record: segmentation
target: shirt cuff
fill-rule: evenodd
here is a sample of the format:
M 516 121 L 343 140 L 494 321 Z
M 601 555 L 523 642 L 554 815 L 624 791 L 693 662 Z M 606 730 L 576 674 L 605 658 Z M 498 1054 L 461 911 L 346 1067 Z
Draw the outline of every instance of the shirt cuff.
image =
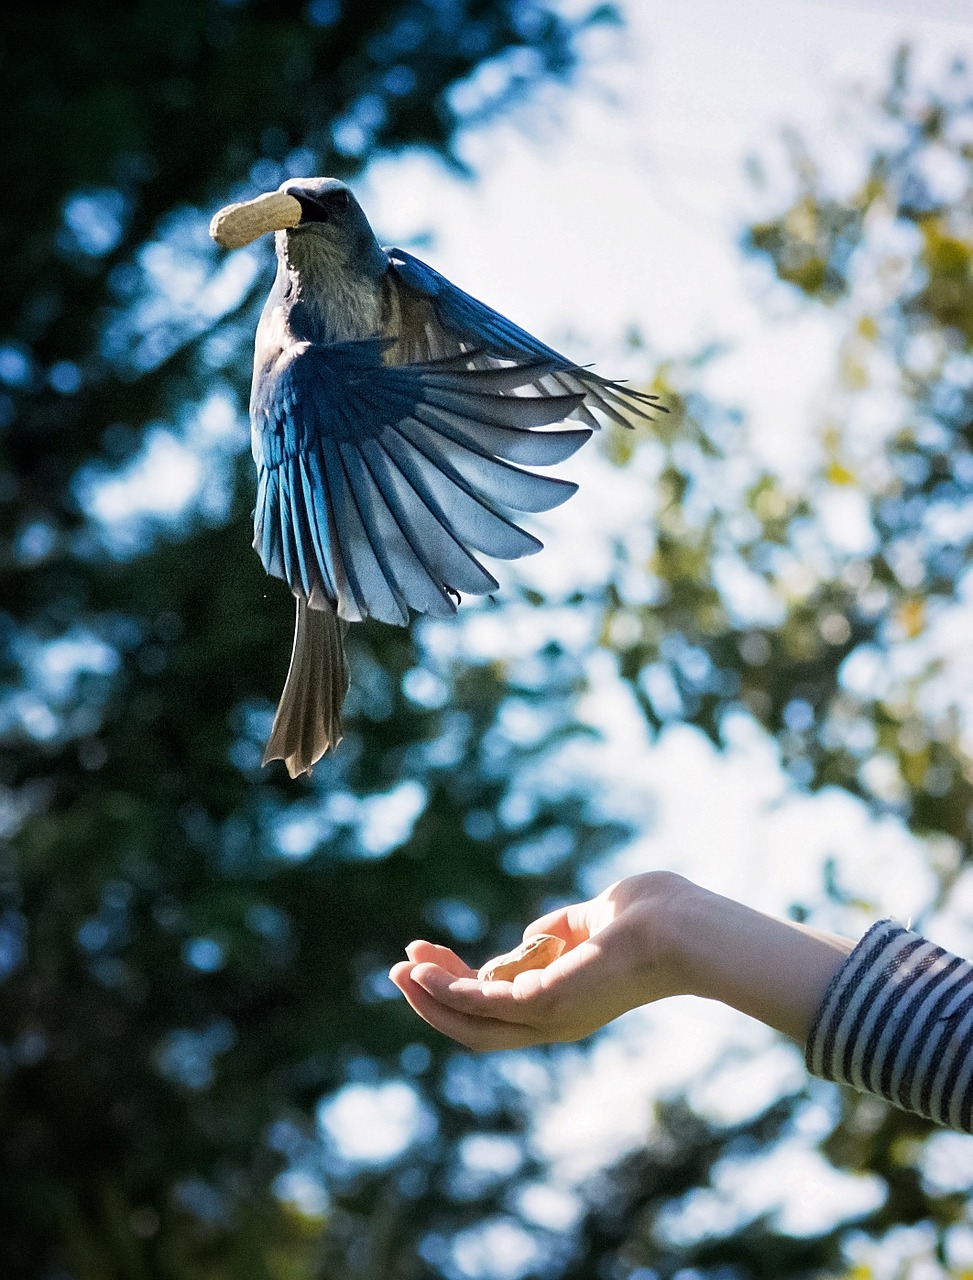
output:
M 876 923 L 862 938 L 833 979 L 812 1024 L 804 1053 L 810 1073 L 880 1096 L 896 1106 L 955 1129 L 973 1133 L 973 965 L 888 919 Z

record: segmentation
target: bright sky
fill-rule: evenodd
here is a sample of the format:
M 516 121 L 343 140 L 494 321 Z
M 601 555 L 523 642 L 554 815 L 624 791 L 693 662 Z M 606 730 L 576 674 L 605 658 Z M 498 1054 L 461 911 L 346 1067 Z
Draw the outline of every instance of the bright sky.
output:
M 677 4 L 628 2 L 628 28 L 588 78 L 615 94 L 614 106 L 592 89 L 557 100 L 557 116 L 531 137 L 531 119 L 497 125 L 468 139 L 464 151 L 480 175 L 469 185 L 420 155 L 374 164 L 358 194 L 385 244 L 433 236 L 416 250 L 449 277 L 554 344 L 610 374 L 639 378 L 651 369 L 652 356 L 623 349 L 621 338 L 634 326 L 655 357 L 687 355 L 715 337 L 731 339 L 735 351 L 710 375 L 713 394 L 746 407 L 757 454 L 785 473 L 800 475 L 816 405 L 832 377 L 833 333 L 827 318 L 803 315 L 779 292 L 770 318 L 757 299 L 767 280 L 736 248 L 740 228 L 760 207 L 743 174 L 748 154 L 771 154 L 782 122 L 793 123 L 811 143 L 832 138 L 841 87 L 856 83 L 880 87 L 897 44 L 912 42 L 927 73 L 958 52 L 973 54 L 973 7 L 968 0 L 833 0 L 682 0 Z M 789 789 L 767 740 L 741 724 L 735 748 L 721 758 L 691 730 L 677 728 L 652 745 L 632 704 L 607 676 L 588 711 L 607 735 L 608 749 L 577 761 L 624 810 L 645 820 L 645 838 L 591 878 L 593 891 L 623 873 L 667 865 L 765 910 L 783 912 L 796 900 L 820 909 L 819 923 L 856 934 L 881 914 L 907 918 L 927 904 L 932 888 L 925 848 L 894 822 L 876 823 L 854 799 L 835 792 L 807 798 Z M 738 1119 L 804 1077 L 799 1053 L 728 1011 L 678 1001 L 628 1016 L 590 1058 L 579 1057 L 559 1101 L 538 1099 L 537 1145 L 554 1160 L 561 1197 L 597 1166 L 645 1138 L 655 1095 L 687 1086 L 699 1104 Z M 675 1234 L 726 1219 L 730 1199 L 742 1213 L 778 1208 L 785 1227 L 808 1231 L 871 1203 L 875 1188 L 817 1167 L 806 1146 L 827 1123 L 834 1095 L 824 1086 L 802 1122 L 805 1140 L 750 1171 L 744 1191 L 729 1184 L 671 1228 Z M 546 522 L 548 547 L 530 566 L 558 580 L 579 570 L 578 534 L 603 504 L 593 465 L 582 452 L 571 475 L 589 488 Z M 973 939 L 973 888 L 965 886 L 938 925 L 940 940 L 961 948 Z M 833 855 L 845 889 L 861 894 L 861 911 L 836 917 L 821 889 L 822 862 Z M 973 1178 L 973 1158 L 968 1145 L 948 1155 L 954 1176 Z M 728 1082 L 725 1053 L 732 1047 L 743 1051 L 745 1069 Z
M 748 155 L 772 155 L 782 123 L 790 123 L 840 165 L 836 126 L 842 88 L 854 84 L 881 88 L 894 50 L 903 40 L 915 45 L 921 70 L 932 74 L 957 52 L 973 53 L 973 6 L 965 0 L 923 0 L 920 17 L 906 0 L 869 3 L 844 0 L 680 0 L 678 5 L 628 3 L 626 31 L 603 39 L 583 90 L 555 96 L 550 113 L 528 112 L 468 137 L 464 151 L 480 175 L 473 184 L 454 177 L 429 157 L 410 155 L 373 164 L 358 194 L 385 243 L 432 236 L 418 251 L 456 282 L 583 361 L 595 357 L 603 371 L 637 377 L 650 371 L 652 359 L 688 355 L 716 336 L 735 347 L 713 377 L 713 392 L 746 407 L 758 452 L 785 471 L 798 467 L 814 424 L 814 406 L 832 378 L 833 335 L 828 318 L 805 315 L 778 289 L 770 318 L 758 298 L 767 292 L 767 276 L 736 248 L 740 229 L 760 205 L 743 172 Z M 722 891 L 762 898 L 758 905 L 780 910 L 810 896 L 807 808 L 827 811 L 828 844 L 863 841 L 865 817 L 847 797 L 790 797 L 765 744 L 741 745 L 740 752 L 765 751 L 763 769 L 746 768 L 726 786 L 736 763 L 718 758 L 685 730 L 653 749 L 645 742 L 638 716 L 616 690 L 591 713 L 623 749 L 612 755 L 612 776 L 620 758 L 628 762 L 622 789 L 645 792 L 657 818 L 638 858 L 683 864 Z M 586 568 L 579 540 L 604 505 L 596 460 L 585 450 L 572 463 L 583 492 L 545 520 L 548 546 L 522 569 L 566 583 Z M 887 910 L 908 913 L 910 896 L 924 896 L 912 879 L 886 878 Z M 645 336 L 652 356 L 625 350 L 620 339 L 633 326 Z M 640 496 L 612 494 L 623 521 Z M 768 873 L 779 860 L 795 864 L 797 879 Z M 667 779 L 660 757 L 679 762 Z M 883 847 L 884 835 L 872 830 L 873 848 Z M 899 834 L 903 857 L 911 841 Z
M 751 360 L 723 362 L 711 378 L 711 390 L 722 397 L 747 403 L 756 442 L 767 459 L 786 471 L 803 455 L 798 440 L 807 426 L 807 409 L 830 375 L 830 327 L 822 317 L 789 315 L 771 321 L 757 305 L 753 263 L 746 265 L 734 247 L 740 229 L 761 205 L 743 173 L 747 156 L 773 154 L 782 123 L 795 123 L 812 144 L 825 133 L 832 166 L 836 163 L 833 128 L 841 87 L 852 83 L 880 86 L 893 50 L 905 39 L 919 51 L 922 67 L 936 67 L 961 46 L 973 52 L 973 7 L 964 0 L 827 3 L 826 0 L 680 0 L 678 4 L 627 2 L 624 33 L 606 33 L 593 42 L 601 56 L 579 88 L 556 98 L 549 121 L 538 110 L 469 137 L 463 150 L 480 177 L 473 185 L 446 175 L 431 157 L 411 156 L 374 164 L 358 193 L 384 244 L 433 233 L 433 246 L 418 248 L 435 266 L 467 290 L 580 359 L 597 358 L 602 370 L 634 377 L 647 372 L 649 361 L 613 349 L 633 326 L 666 359 L 696 351 L 716 336 L 753 349 Z

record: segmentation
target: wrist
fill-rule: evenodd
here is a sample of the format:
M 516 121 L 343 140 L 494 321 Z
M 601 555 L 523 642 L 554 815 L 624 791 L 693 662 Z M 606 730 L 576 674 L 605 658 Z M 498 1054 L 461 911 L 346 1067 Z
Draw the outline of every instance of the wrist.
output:
M 670 942 L 674 964 L 677 970 L 682 993 L 708 999 L 722 1000 L 725 959 L 720 939 L 721 927 L 720 907 L 725 900 L 713 892 L 688 881 L 689 891 L 683 896 L 671 921 L 672 936 Z
M 623 883 L 632 896 L 633 920 L 637 927 L 636 935 L 631 938 L 630 948 L 638 991 L 637 1003 L 642 1004 L 674 995 L 704 994 L 702 988 L 708 986 L 706 956 L 699 944 L 700 936 L 710 930 L 717 896 L 678 874 L 666 871 L 653 871 L 636 876 Z
M 717 1000 L 766 1023 L 803 1044 L 829 983 L 855 945 L 852 940 L 773 917 L 700 888 L 696 894 L 688 896 L 683 905 L 679 947 L 686 991 L 701 997 Z

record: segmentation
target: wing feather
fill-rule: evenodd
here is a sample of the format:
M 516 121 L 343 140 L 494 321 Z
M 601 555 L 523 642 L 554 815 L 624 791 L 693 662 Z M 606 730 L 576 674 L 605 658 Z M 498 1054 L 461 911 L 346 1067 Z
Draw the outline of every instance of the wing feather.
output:
M 410 508 L 410 516 L 417 520 L 422 512 L 432 515 L 441 529 L 447 530 L 453 539 L 497 558 L 514 559 L 534 553 L 542 548 L 540 541 L 484 502 L 466 485 L 456 482 L 451 475 L 439 469 L 398 430 L 393 429 L 382 435 L 382 448 L 394 467 L 392 478 L 397 473 L 407 484 L 414 500 L 419 499 L 417 509 Z
M 498 585 L 474 553 L 512 559 L 536 552 L 542 544 L 512 519 L 511 512 L 549 510 L 574 493 L 576 485 L 522 467 L 549 466 L 570 456 L 591 436 L 587 429 L 546 430 L 583 407 L 583 392 L 560 387 L 552 396 L 537 384 L 557 372 L 556 362 L 543 353 L 498 363 L 448 336 L 428 344 L 444 358 L 401 366 L 384 363 L 393 342 L 384 339 L 328 344 L 305 344 L 286 353 L 254 394 L 254 455 L 259 468 L 254 543 L 268 572 L 284 578 L 296 594 L 318 609 L 330 604 L 347 622 L 367 617 L 405 624 L 409 609 L 443 615 L 455 611 L 455 592 L 485 593 Z
M 634 390 L 577 365 L 493 309 L 466 293 L 419 259 L 399 248 L 386 249 L 400 294 L 415 294 L 427 301 L 445 341 L 479 350 L 493 358 L 521 361 L 526 358 L 550 361 L 561 391 L 582 394 L 583 401 L 574 414 L 587 425 L 597 429 L 599 423 L 590 410 L 595 409 L 622 426 L 631 427 L 637 419 L 650 420 L 654 411 L 667 411 L 654 395 Z M 401 306 L 403 316 L 409 313 L 409 303 Z M 426 331 L 431 326 L 427 318 Z

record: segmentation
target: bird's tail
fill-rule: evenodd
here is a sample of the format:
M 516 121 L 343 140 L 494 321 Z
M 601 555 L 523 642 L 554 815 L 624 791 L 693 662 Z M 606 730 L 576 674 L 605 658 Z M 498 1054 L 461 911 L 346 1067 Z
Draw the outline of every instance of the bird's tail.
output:
M 290 666 L 262 763 L 277 759 L 283 760 L 291 777 L 310 772 L 314 764 L 330 749 L 334 749 L 341 740 L 341 709 L 349 684 L 343 641 L 346 625 L 331 607 L 312 609 L 298 596 L 295 632 Z

